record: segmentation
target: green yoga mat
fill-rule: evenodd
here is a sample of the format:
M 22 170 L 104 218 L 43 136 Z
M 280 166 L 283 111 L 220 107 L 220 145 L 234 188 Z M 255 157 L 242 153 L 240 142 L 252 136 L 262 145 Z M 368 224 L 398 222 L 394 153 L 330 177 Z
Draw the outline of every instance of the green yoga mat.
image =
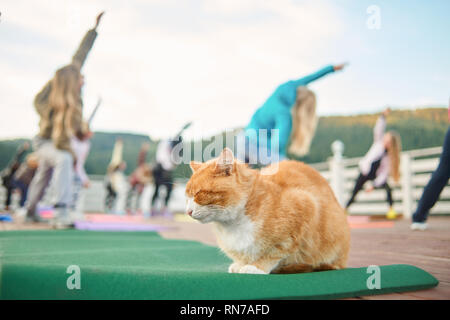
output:
M 419 290 L 434 287 L 439 283 L 432 275 L 416 267 L 408 265 L 389 265 L 380 267 L 380 289 L 368 289 L 367 280 L 372 274 L 367 272 L 367 268 L 351 268 L 342 270 L 288 275 L 270 275 L 228 274 L 227 270 L 230 260 L 216 248 L 191 241 L 162 239 L 157 233 L 147 232 L 100 232 L 69 230 L 61 231 L 14 231 L 0 232 L 0 261 L 1 265 L 0 286 L 0 299 L 7 299 L 191 299 L 329 299 Z

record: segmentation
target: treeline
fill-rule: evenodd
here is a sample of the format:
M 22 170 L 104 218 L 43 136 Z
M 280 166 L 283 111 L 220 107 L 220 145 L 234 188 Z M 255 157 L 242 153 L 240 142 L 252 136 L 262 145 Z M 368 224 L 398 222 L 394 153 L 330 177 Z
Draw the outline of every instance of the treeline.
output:
M 314 137 L 309 155 L 299 160 L 309 163 L 326 161 L 332 154 L 330 146 L 334 140 L 341 140 L 345 146 L 344 155 L 347 157 L 358 157 L 365 154 L 373 141 L 373 128 L 379 115 L 377 114 L 369 115 L 345 116 L 321 117 L 319 120 L 318 126 L 315 137 Z M 447 129 L 449 125 L 448 118 L 448 110 L 445 108 L 428 108 L 430 109 L 406 110 L 397 110 L 392 112 L 387 121 L 387 130 L 395 130 L 400 134 L 402 141 L 402 150 L 408 150 L 426 148 L 430 147 L 441 146 Z
M 341 140 L 345 145 L 344 156 L 349 157 L 357 157 L 365 154 L 373 141 L 373 135 L 372 130 L 378 116 L 377 114 L 369 114 L 365 115 L 320 117 L 316 133 L 312 143 L 309 155 L 298 159 L 307 163 L 325 162 L 332 154 L 330 144 L 336 140 Z M 407 150 L 441 146 L 448 126 L 448 110 L 444 108 L 428 108 L 415 110 L 397 110 L 392 112 L 388 120 L 388 130 L 395 130 L 401 135 L 403 150 Z M 121 138 L 124 142 L 124 160 L 127 164 L 126 173 L 131 173 L 136 166 L 137 156 L 142 143 L 146 142 L 150 144 L 150 148 L 147 158 L 147 162 L 154 162 L 158 142 L 144 135 L 124 133 L 114 133 L 96 132 L 92 140 L 91 152 L 86 162 L 86 169 L 89 174 L 102 175 L 106 173 L 106 168 L 110 161 L 114 144 L 117 138 Z M 24 139 L 0 141 L 0 168 L 4 168 L 13 156 L 17 147 L 23 143 Z M 175 176 L 179 178 L 189 177 L 190 171 L 188 164 L 182 164 L 176 168 Z M 203 149 L 213 141 L 214 137 L 200 141 L 185 142 L 185 148 L 193 148 L 195 144 L 201 144 Z M 225 136 L 223 132 L 218 135 Z

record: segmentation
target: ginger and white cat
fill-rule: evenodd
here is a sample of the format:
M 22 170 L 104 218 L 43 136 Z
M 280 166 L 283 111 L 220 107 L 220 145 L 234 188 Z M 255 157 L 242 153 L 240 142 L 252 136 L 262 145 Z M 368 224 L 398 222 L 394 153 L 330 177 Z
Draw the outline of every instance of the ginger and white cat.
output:
M 234 159 L 232 151 L 226 147 L 219 157 L 205 163 L 191 162 L 193 174 L 186 186 L 187 212 L 193 218 L 203 223 L 211 222 L 215 225 L 215 229 L 219 246 L 233 261 L 228 270 L 232 273 L 292 273 L 345 268 L 350 244 L 350 233 L 345 212 L 336 199 L 326 180 L 314 169 L 300 162 L 292 161 L 283 161 L 277 164 L 278 168 L 275 174 L 265 175 Z

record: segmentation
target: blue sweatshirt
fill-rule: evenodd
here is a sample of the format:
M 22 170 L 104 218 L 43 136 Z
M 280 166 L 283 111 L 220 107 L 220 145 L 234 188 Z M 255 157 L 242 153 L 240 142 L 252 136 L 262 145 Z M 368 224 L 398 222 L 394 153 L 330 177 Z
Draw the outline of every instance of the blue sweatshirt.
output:
M 280 85 L 261 107 L 255 112 L 245 130 L 251 129 L 256 130 L 263 129 L 267 129 L 269 141 L 270 143 L 270 129 L 279 129 L 279 150 L 280 160 L 286 157 L 286 148 L 290 137 L 292 126 L 292 119 L 291 110 L 296 100 L 298 86 L 305 86 L 311 82 L 316 80 L 334 71 L 333 65 L 329 65 L 314 73 L 296 80 L 292 80 Z M 252 141 L 252 143 L 258 143 L 258 141 Z

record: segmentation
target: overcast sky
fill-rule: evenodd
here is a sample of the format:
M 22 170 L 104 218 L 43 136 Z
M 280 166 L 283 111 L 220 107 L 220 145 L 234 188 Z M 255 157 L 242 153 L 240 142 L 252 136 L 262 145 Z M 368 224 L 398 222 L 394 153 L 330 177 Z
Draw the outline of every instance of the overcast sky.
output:
M 99 95 L 104 101 L 93 123 L 93 129 L 99 131 L 119 131 L 145 133 L 156 139 L 172 135 L 187 121 L 195 121 L 187 136 L 207 136 L 228 128 L 245 126 L 253 113 L 280 83 L 309 74 L 327 64 L 347 61 L 351 64 L 342 72 L 330 75 L 310 85 L 318 97 L 318 111 L 320 115 L 353 114 L 377 111 L 386 106 L 409 108 L 431 105 L 447 106 L 450 95 L 450 18 L 450 1 L 429 0 L 349 1 L 239 0 L 111 0 L 87 1 L 37 0 L 33 1 L 3 0 L 0 5 L 1 16 L 0 21 L 0 138 L 31 137 L 38 131 L 38 118 L 32 105 L 33 97 L 53 75 L 56 69 L 68 63 L 84 34 L 94 24 L 97 13 L 102 10 L 107 11 L 98 30 L 99 34 L 83 70 L 87 82 L 83 91 L 86 115 L 92 110 Z M 379 29 L 368 28 L 367 21 L 374 15 L 366 11 L 372 5 L 376 5 L 380 13 Z

